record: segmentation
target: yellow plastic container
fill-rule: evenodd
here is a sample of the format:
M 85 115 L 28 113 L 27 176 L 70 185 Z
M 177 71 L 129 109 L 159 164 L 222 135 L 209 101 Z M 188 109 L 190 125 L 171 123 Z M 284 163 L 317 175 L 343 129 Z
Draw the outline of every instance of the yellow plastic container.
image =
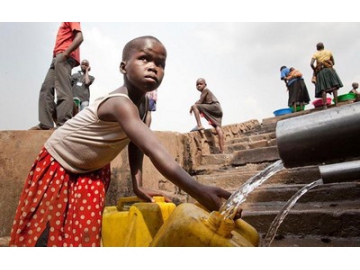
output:
M 259 234 L 255 228 L 253 226 L 246 222 L 242 219 L 237 219 L 235 222 L 235 226 L 234 230 L 239 234 L 250 242 L 254 247 L 258 247 L 259 245 L 260 239 Z
M 214 211 L 210 213 L 194 204 L 184 203 L 176 208 L 157 233 L 150 244 L 153 247 L 251 247 L 258 246 L 259 242 L 259 236 L 257 232 L 251 225 L 240 219 L 235 222 L 230 219 L 224 219 L 219 212 Z
M 125 197 L 119 199 L 118 205 L 105 207 L 103 214 L 102 227 L 102 246 L 107 247 L 147 247 L 157 232 L 176 207 L 174 203 L 167 203 L 163 197 L 154 197 L 156 203 L 142 202 L 138 197 Z M 134 203 L 127 210 L 126 203 Z

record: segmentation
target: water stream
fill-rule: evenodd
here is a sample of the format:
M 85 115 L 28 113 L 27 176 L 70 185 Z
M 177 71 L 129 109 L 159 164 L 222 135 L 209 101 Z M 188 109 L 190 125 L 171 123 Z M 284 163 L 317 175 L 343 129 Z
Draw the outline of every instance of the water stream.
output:
M 236 214 L 237 210 L 241 203 L 245 201 L 248 194 L 272 176 L 284 168 L 282 160 L 278 160 L 245 182 L 238 191 L 234 192 L 226 202 L 222 206 L 219 211 L 224 218 L 225 219 L 229 218 L 230 219 L 234 218 Z
M 270 247 L 271 244 L 274 238 L 279 227 L 287 215 L 298 200 L 299 199 L 308 191 L 313 188 L 322 184 L 324 184 L 323 183 L 322 179 L 319 179 L 305 186 L 299 190 L 291 197 L 278 214 L 270 226 L 268 231 L 263 242 L 262 247 Z

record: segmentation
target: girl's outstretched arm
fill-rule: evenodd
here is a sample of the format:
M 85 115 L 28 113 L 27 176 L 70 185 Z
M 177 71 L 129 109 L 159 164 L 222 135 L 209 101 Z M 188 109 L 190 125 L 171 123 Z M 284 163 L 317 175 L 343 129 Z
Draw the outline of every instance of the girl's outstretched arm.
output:
M 144 154 L 148 156 L 153 164 L 161 174 L 190 195 L 210 211 L 219 210 L 223 202 L 223 199 L 228 199 L 231 194 L 229 192 L 217 187 L 207 186 L 201 184 L 194 180 L 175 160 L 163 146 L 158 139 L 153 131 L 151 131 L 145 123 L 141 121 L 137 108 L 131 101 L 125 98 L 119 97 L 109 99 L 102 105 L 106 112 L 111 114 L 110 118 L 112 117 L 117 121 L 134 145 L 136 145 Z M 139 157 L 135 154 L 131 162 L 139 165 Z

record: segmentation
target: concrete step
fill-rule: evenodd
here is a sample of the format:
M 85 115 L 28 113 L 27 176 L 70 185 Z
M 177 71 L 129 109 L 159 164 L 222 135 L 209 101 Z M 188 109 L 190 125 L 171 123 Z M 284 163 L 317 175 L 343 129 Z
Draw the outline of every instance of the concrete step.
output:
M 360 237 L 360 201 L 354 202 L 343 201 L 338 205 L 334 205 L 330 202 L 317 204 L 311 203 L 305 204 L 297 203 L 290 211 L 281 224 L 277 231 L 277 235 L 315 235 L 321 237 L 336 237 L 347 238 Z M 263 234 L 267 233 L 272 223 L 285 203 L 273 202 L 272 205 L 266 204 L 253 206 L 251 210 L 244 210 L 242 216 L 243 219 L 256 228 L 259 233 Z
M 360 237 L 348 237 L 344 238 L 338 237 L 334 237 L 310 235 L 277 235 L 271 243 L 269 247 L 360 247 Z M 264 238 L 267 234 L 260 234 L 260 247 L 264 242 Z
M 246 144 L 239 146 L 240 145 L 228 146 L 226 147 L 225 154 L 210 154 L 201 156 L 201 166 L 222 165 L 242 166 L 246 165 L 250 163 L 261 163 L 274 162 L 280 159 L 277 146 L 276 145 L 276 141 L 260 141 L 251 145 Z M 238 150 L 238 148 L 246 148 L 248 149 Z M 195 171 L 197 168 L 194 168 Z M 251 147 L 255 147 L 251 149 Z
M 276 123 L 275 121 L 275 125 L 264 125 L 263 120 L 261 124 L 261 125 L 258 126 L 251 130 L 244 131 L 241 135 L 248 136 L 270 133 L 273 132 L 275 132 L 276 128 Z
M 248 165 L 232 168 L 234 167 L 207 167 L 207 170 L 200 171 L 196 171 L 194 175 L 193 175 L 196 180 L 202 184 L 216 186 L 224 188 L 230 191 L 236 191 L 248 180 L 256 175 L 269 165 L 265 164 L 246 164 Z M 299 184 L 304 185 L 320 179 L 320 174 L 317 167 L 303 167 L 305 168 L 283 169 L 275 174 L 261 185 L 267 185 L 280 184 L 284 185 Z
M 205 170 L 209 172 L 209 173 L 219 171 L 224 172 L 224 170 L 231 172 L 235 169 L 235 173 L 253 171 L 260 171 L 264 169 L 268 166 L 274 162 L 253 163 L 249 163 L 239 166 L 234 167 L 232 163 L 233 161 L 233 154 L 224 154 L 227 156 L 219 155 L 203 155 L 201 165 L 200 165 L 193 169 L 194 174 L 201 174 L 200 172 Z
M 223 166 L 230 165 L 232 161 L 233 157 L 233 154 L 229 154 L 225 153 L 227 154 L 219 154 L 213 155 L 215 154 L 202 155 L 201 158 L 201 165 L 208 166 L 210 167 L 214 165 L 217 166 Z
M 330 202 L 334 205 L 338 205 L 340 201 L 360 200 L 360 182 L 347 182 L 345 183 L 323 184 L 307 191 L 307 192 L 298 199 L 298 203 L 319 203 Z M 263 185 L 253 190 L 248 196 L 244 204 L 244 209 L 248 207 L 248 203 L 261 203 L 277 201 L 278 202 L 288 202 L 301 188 L 305 186 L 304 184 L 285 185 L 283 184 L 263 184 Z
M 225 142 L 225 145 L 231 144 L 244 143 L 249 143 L 253 142 L 266 140 L 266 141 L 274 139 L 276 139 L 276 136 L 275 131 L 270 131 L 272 132 L 260 133 L 262 134 L 252 133 L 248 133 L 241 136 L 237 138 L 230 139 Z
M 269 147 L 270 145 L 268 144 L 272 141 L 268 140 L 258 140 L 260 141 L 235 143 L 231 145 L 226 145 L 224 151 L 227 153 L 231 153 L 242 150 L 246 150 L 251 149 Z
M 257 163 L 268 162 L 273 161 L 274 162 L 280 159 L 277 146 L 269 146 L 271 147 L 267 147 L 251 149 L 238 151 L 234 153 L 233 152 L 234 156 L 232 163 L 233 166 L 237 166 L 244 165 L 248 163 Z

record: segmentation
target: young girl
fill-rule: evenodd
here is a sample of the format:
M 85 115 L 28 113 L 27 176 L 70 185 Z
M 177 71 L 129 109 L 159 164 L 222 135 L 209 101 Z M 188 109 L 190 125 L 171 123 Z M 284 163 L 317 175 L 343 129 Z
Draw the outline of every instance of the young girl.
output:
M 146 201 L 152 201 L 152 196 L 161 195 L 157 192 L 145 189 L 142 185 L 142 166 L 143 154 L 147 155 L 155 166 L 164 176 L 190 195 L 209 210 L 218 210 L 222 203 L 222 198 L 228 199 L 231 194 L 220 188 L 202 185 L 191 178 L 162 146 L 155 135 L 144 122 L 147 109 L 145 94 L 159 87 L 163 78 L 167 53 L 162 43 L 152 36 L 143 36 L 130 41 L 124 47 L 120 71 L 124 76 L 124 85 L 104 97 L 97 100 L 55 131 L 46 142 L 30 171 L 20 198 L 11 233 L 10 246 L 100 246 L 102 214 L 106 192 L 110 181 L 110 162 L 127 146 L 134 193 L 140 198 Z

